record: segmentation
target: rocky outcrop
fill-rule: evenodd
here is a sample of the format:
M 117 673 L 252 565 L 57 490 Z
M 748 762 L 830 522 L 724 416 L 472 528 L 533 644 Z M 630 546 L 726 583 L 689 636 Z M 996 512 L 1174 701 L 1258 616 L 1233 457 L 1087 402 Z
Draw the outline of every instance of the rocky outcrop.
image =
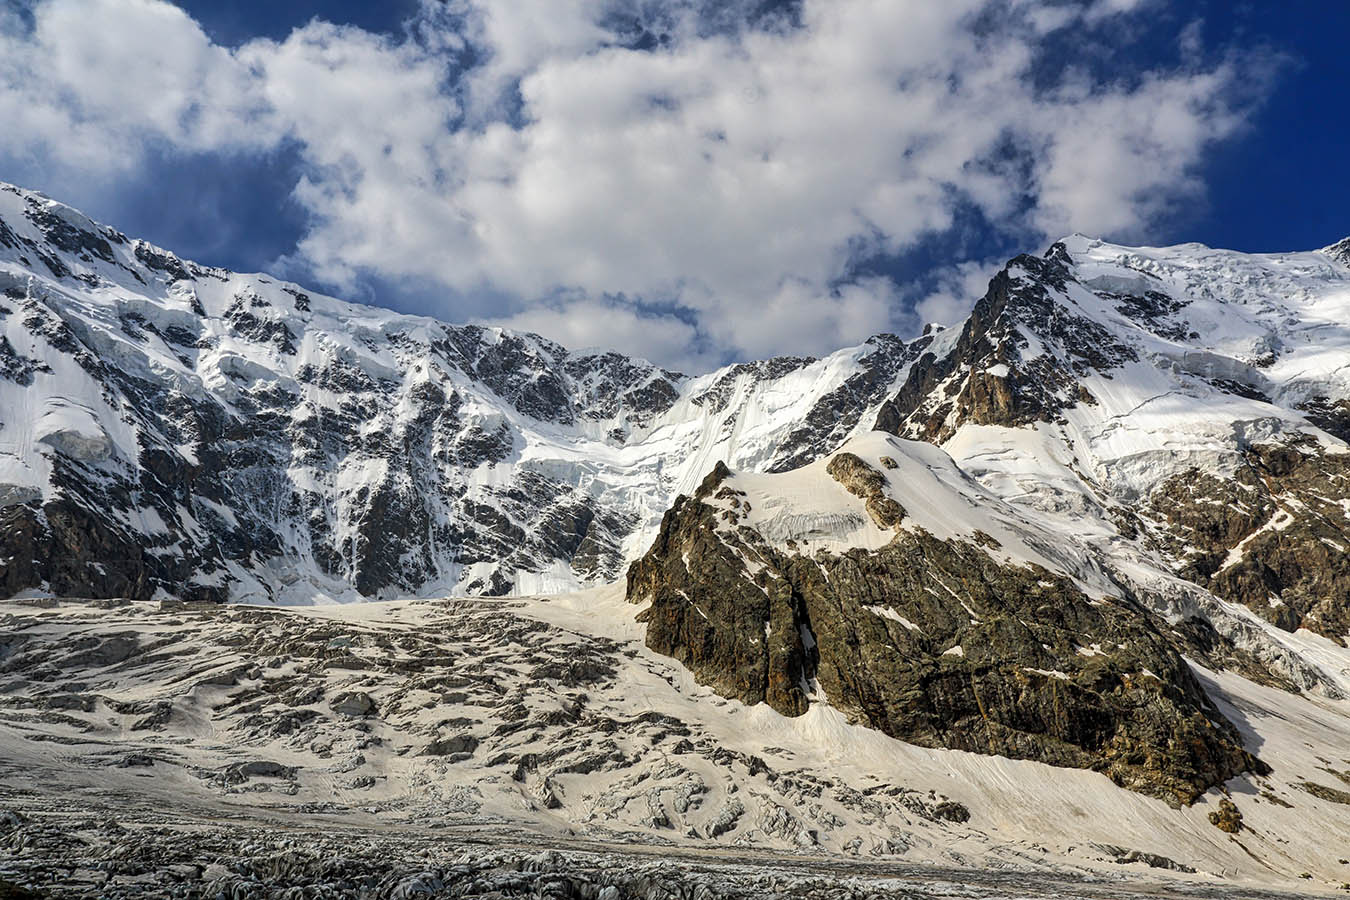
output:
M 0 508 L 0 532 L 4 537 L 5 564 L 0 567 L 0 590 L 7 596 L 37 585 L 47 585 L 51 591 L 67 596 L 104 598 L 114 596 L 148 599 L 154 591 L 155 576 L 167 577 L 174 573 L 148 556 L 137 537 L 110 525 L 77 499 L 59 499 L 43 504 L 39 499 Z
M 727 470 L 721 465 L 703 482 L 696 497 L 679 497 L 663 519 L 661 530 L 649 553 L 630 567 L 627 576 L 629 600 L 653 599 L 652 607 L 638 617 L 647 623 L 647 646 L 679 661 L 721 694 L 749 704 L 765 702 L 785 714 L 796 715 L 807 710 L 806 682 L 810 668 L 808 649 L 809 634 L 799 627 L 804 616 L 788 584 L 781 579 L 752 579 L 746 566 L 744 546 L 724 541 L 716 525 L 717 510 L 701 501 L 717 490 Z
M 841 452 L 832 457 L 827 467 L 827 472 L 851 493 L 864 501 L 864 508 L 878 528 L 886 529 L 898 527 L 905 515 L 905 509 L 886 493 L 886 478 L 855 454 L 848 452 Z M 896 465 L 892 459 L 891 466 Z
M 1312 437 L 1248 447 L 1232 476 L 1221 478 L 1195 469 L 1169 479 L 1149 500 L 1149 510 L 1177 562 L 1178 573 L 1226 599 L 1243 604 L 1287 632 L 1304 627 L 1343 644 L 1350 632 L 1350 520 L 1346 514 L 1346 485 L 1350 479 L 1350 454 L 1328 452 Z
M 901 530 L 881 549 L 805 554 L 770 546 L 737 510 L 736 488 L 724 469 L 707 478 L 697 496 L 677 499 L 650 551 L 628 569 L 628 598 L 648 605 L 640 614 L 649 648 L 678 660 L 719 693 L 751 704 L 764 702 L 785 715 L 801 715 L 812 702 L 828 702 L 856 721 L 912 743 L 1098 770 L 1123 787 L 1186 804 L 1209 788 L 1258 763 L 1243 750 L 1238 732 L 1211 703 L 1177 649 L 1180 639 L 1161 621 L 1131 601 L 1089 597 L 1067 579 L 1040 568 L 998 562 L 976 540 L 940 540 L 921 529 Z M 827 468 L 872 503 L 879 489 L 877 471 L 841 453 Z
M 1225 798 L 1220 801 L 1219 809 L 1209 813 L 1209 821 L 1216 827 L 1229 834 L 1237 834 L 1243 829 L 1242 815 L 1238 808 L 1230 799 Z
M 1333 399 L 1323 394 L 1318 394 L 1297 406 L 1307 417 L 1311 423 L 1344 441 L 1350 442 L 1350 398 Z

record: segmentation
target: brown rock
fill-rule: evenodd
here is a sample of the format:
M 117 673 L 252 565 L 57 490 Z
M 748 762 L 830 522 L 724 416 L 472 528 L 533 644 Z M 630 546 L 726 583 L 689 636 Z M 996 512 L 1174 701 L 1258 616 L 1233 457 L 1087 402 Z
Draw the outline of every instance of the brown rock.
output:
M 1101 771 L 1121 786 L 1184 804 L 1258 762 L 1242 749 L 1240 735 L 1211 702 L 1176 648 L 1179 641 L 1165 624 L 1134 602 L 1086 596 L 1067 580 L 1042 569 L 1001 564 L 974 542 L 939 540 L 923 531 L 901 531 L 883 549 L 808 556 L 768 546 L 752 527 L 720 525 L 713 506 L 682 496 L 666 515 L 651 551 L 629 568 L 628 598 L 651 605 L 641 613 L 648 647 L 677 660 L 720 693 L 749 704 L 764 702 L 787 716 L 806 712 L 813 680 L 848 718 L 918 745 L 959 749 Z M 868 494 L 877 489 L 881 474 L 847 453 L 836 456 L 830 474 Z M 884 607 L 916 627 L 874 612 Z
M 1179 574 L 1229 601 L 1241 603 L 1283 630 L 1307 628 L 1342 644 L 1350 633 L 1350 542 L 1350 524 L 1342 505 L 1350 496 L 1350 457 L 1325 453 L 1312 438 L 1253 446 L 1245 453 L 1244 464 L 1227 480 L 1195 470 L 1171 478 L 1148 501 L 1152 516 L 1163 525 L 1161 537 L 1173 554 Z
M 1220 801 L 1219 809 L 1209 813 L 1209 820 L 1213 825 L 1221 830 L 1234 835 L 1243 829 L 1242 814 L 1231 800 L 1225 798 Z
M 885 477 L 853 453 L 844 452 L 835 455 L 828 464 L 826 471 L 852 494 L 865 500 L 865 509 L 876 525 L 881 529 L 895 528 L 900 524 L 906 514 L 903 506 L 886 494 L 887 481 Z

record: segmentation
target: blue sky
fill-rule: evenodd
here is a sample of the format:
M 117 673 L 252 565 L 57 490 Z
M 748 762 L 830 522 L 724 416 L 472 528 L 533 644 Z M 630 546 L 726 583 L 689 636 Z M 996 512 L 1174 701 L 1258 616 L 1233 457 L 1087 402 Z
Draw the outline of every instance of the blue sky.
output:
M 1343 38 L 1350 30 L 1350 5 L 1300 0 L 1280 4 L 1145 0 L 896 0 L 892 3 L 740 0 L 397 0 L 387 3 L 183 2 L 174 7 L 158 0 L 0 0 L 0 113 L 11 125 L 0 139 L 0 178 L 42 190 L 103 220 L 205 263 L 280 273 L 341 296 L 456 321 L 486 321 L 537 330 L 570 346 L 610 345 L 688 370 L 775 353 L 823 353 L 881 330 L 912 332 L 925 320 L 959 319 L 1002 259 L 1074 230 L 1132 243 L 1200 242 L 1250 251 L 1316 248 L 1350 233 L 1350 182 L 1337 174 L 1350 134 L 1340 92 L 1350 79 Z
M 1350 84 L 1350 54 L 1346 54 L 1344 36 L 1350 33 L 1350 5 L 1332 0 L 1293 0 L 1283 4 L 1217 3 L 1196 4 L 1213 28 L 1236 46 L 1270 46 L 1288 57 L 1263 106 L 1255 113 L 1246 134 L 1214 149 L 1202 172 L 1209 186 L 1209 204 L 1193 222 L 1183 220 L 1165 226 L 1166 237 L 1255 252 L 1324 246 L 1350 233 L 1350 179 L 1343 177 L 1340 163 L 1350 146 L 1350 117 L 1345 108 L 1343 89 Z

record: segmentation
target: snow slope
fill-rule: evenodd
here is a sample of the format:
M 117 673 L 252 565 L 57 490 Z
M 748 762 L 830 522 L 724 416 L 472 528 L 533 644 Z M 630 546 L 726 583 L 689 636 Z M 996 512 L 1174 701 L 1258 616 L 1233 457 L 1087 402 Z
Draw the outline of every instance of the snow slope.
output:
M 1204 886 L 1244 893 L 1271 884 L 1302 892 L 1331 892 L 1347 876 L 1335 849 L 1350 840 L 1350 807 L 1310 795 L 1300 783 L 1341 784 L 1326 768 L 1344 769 L 1345 702 L 1290 695 L 1229 676 L 1205 674 L 1226 712 L 1248 729 L 1276 771 L 1229 782 L 1249 829 L 1232 838 L 1207 821 L 1224 795 L 1217 790 L 1185 810 L 1116 787 L 1097 773 L 961 752 L 918 748 L 852 724 L 825 704 L 796 719 L 719 698 L 677 664 L 646 649 L 622 592 L 610 587 L 553 598 L 399 601 L 277 610 L 239 606 L 160 610 L 155 604 L 0 602 L 0 614 L 12 627 L 5 672 L 26 682 L 7 691 L 0 735 L 0 803 L 40 821 L 71 802 L 109 804 L 119 821 L 257 821 L 278 829 L 366 827 L 500 840 L 583 841 L 708 849 L 717 854 L 759 852 L 1005 870 L 1031 882 L 1053 872 L 1106 880 L 1133 895 L 1138 880 L 1173 880 L 1172 891 Z M 958 823 L 934 814 L 939 802 L 959 802 L 971 817 Z M 372 704 L 363 715 L 337 701 L 362 691 Z M 1134 852 L 1195 872 L 1151 868 Z

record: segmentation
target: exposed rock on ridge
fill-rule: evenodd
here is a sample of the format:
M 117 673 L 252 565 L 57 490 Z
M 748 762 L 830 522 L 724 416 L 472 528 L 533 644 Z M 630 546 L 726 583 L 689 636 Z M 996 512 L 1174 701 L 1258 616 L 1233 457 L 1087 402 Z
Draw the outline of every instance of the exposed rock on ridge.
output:
M 642 613 L 648 647 L 678 660 L 719 693 L 749 704 L 764 702 L 785 715 L 800 715 L 814 702 L 827 702 L 860 722 L 912 743 L 1095 769 L 1131 789 L 1184 804 L 1250 766 L 1261 766 L 1243 750 L 1237 731 L 1215 708 L 1177 651 L 1180 640 L 1158 619 L 1129 601 L 1089 597 L 1067 579 L 1041 568 L 998 562 L 986 549 L 998 543 L 983 533 L 969 540 L 939 539 L 921 528 L 905 528 L 877 550 L 805 553 L 769 544 L 741 512 L 747 503 L 727 471 L 718 470 L 704 483 L 696 497 L 680 497 L 667 515 L 652 550 L 628 570 L 628 598 L 649 605 Z M 841 453 L 828 466 L 872 503 L 883 493 L 878 472 L 853 454 Z
M 1027 255 L 1016 257 L 992 279 L 988 290 L 965 323 L 955 347 L 943 357 L 930 352 L 918 359 L 899 391 L 880 408 L 875 428 L 915 439 L 943 442 L 964 422 L 986 425 L 1020 426 L 1039 421 L 1053 421 L 1060 412 L 1081 402 L 1094 403 L 1075 378 L 1090 368 L 1103 372 L 1135 357 L 1135 352 L 1097 323 L 1069 311 L 1052 297 L 1071 277 L 1064 245 L 1056 244 L 1043 259 Z M 1033 347 L 1027 332 L 1057 344 Z
M 879 472 L 853 453 L 842 452 L 832 456 L 826 470 L 835 480 L 840 482 L 850 493 L 864 500 L 866 511 L 879 529 L 893 528 L 899 525 L 905 516 L 904 508 L 886 493 L 886 480 Z
M 1180 574 L 1206 587 L 1217 596 L 1243 604 L 1285 631 L 1306 628 L 1341 643 L 1350 632 L 1350 525 L 1346 512 L 1346 485 L 1350 483 L 1350 454 L 1327 454 L 1312 438 L 1293 442 L 1256 445 L 1248 449 L 1239 468 L 1224 479 L 1194 469 L 1169 480 L 1150 500 L 1152 514 L 1167 525 L 1163 531 L 1180 563 Z

